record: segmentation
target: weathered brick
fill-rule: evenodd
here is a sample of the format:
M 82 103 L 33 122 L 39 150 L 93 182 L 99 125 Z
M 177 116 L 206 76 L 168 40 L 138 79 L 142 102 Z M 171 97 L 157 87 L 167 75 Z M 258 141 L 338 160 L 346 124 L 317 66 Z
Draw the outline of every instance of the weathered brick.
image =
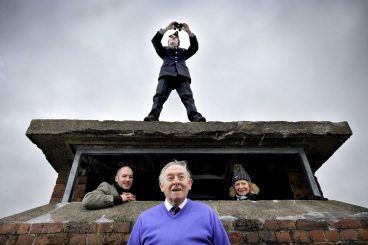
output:
M 6 241 L 7 239 L 5 235 L 0 235 L 0 243 L 1 245 L 6 244 Z
M 66 184 L 69 176 L 69 171 L 60 171 L 58 174 L 57 181 L 56 179 L 56 184 Z
M 297 230 L 292 232 L 292 238 L 293 242 L 302 243 L 310 243 L 310 239 L 309 234 L 307 231 L 303 231 Z
M 368 229 L 361 229 L 363 230 L 358 230 L 358 236 L 359 240 L 367 241 L 368 239 Z
M 60 192 L 64 193 L 64 192 L 66 185 L 64 184 L 56 184 L 54 188 L 54 192 Z
M 129 232 L 130 228 L 130 222 L 123 222 L 115 221 L 113 225 L 113 232 L 121 233 L 128 232 Z
M 80 202 L 84 199 L 79 197 L 78 198 L 74 197 L 72 197 L 72 198 L 72 202 Z
M 222 221 L 222 223 L 226 231 L 231 230 L 233 230 L 235 226 L 234 221 Z
M 268 242 L 274 242 L 276 241 L 274 232 L 268 231 L 260 231 L 258 232 L 259 236 L 259 239 L 260 237 L 261 241 Z
M 251 231 L 262 230 L 263 228 L 263 223 L 258 220 L 243 219 L 241 220 L 237 220 L 235 221 L 235 225 L 234 229 L 238 231 Z
M 51 197 L 49 203 L 53 204 L 58 203 L 60 203 L 62 199 L 62 197 Z
M 322 242 L 326 241 L 326 239 L 324 235 L 324 231 L 322 230 L 313 230 L 309 232 L 311 240 L 314 242 Z
M 246 240 L 248 244 L 252 244 L 259 243 L 259 237 L 258 232 L 254 231 L 255 232 L 248 232 L 244 235 L 246 235 Z
M 289 232 L 287 231 L 276 231 L 275 234 L 277 242 L 282 242 L 283 244 L 283 242 L 287 243 L 291 242 L 291 238 Z
M 84 194 L 85 194 L 86 184 L 79 184 L 77 185 L 76 185 L 73 191 L 73 197 L 76 198 L 83 198 Z
M 327 239 L 327 241 L 331 242 L 335 242 L 339 241 L 339 232 L 336 230 L 331 230 L 327 231 L 324 231 L 326 239 Z
M 129 234 L 122 234 L 121 236 L 124 244 L 126 244 L 128 242 L 129 238 Z
M 330 222 L 331 226 L 337 229 L 356 229 L 360 228 L 360 224 L 361 225 L 359 221 L 355 219 L 345 219 L 334 222 Z
M 80 184 L 87 184 L 87 176 L 78 176 L 77 183 Z
M 340 225 L 339 221 L 336 221 L 334 220 L 329 222 L 330 228 L 335 229 L 339 229 Z
M 293 230 L 296 228 L 295 223 L 295 221 L 289 220 L 266 220 L 264 225 L 264 229 L 271 230 Z
M 325 221 L 306 220 L 305 220 L 298 220 L 296 223 L 296 228 L 299 230 L 326 230 L 329 228 L 329 224 Z
M 102 244 L 104 240 L 104 236 L 101 234 L 87 234 L 87 244 L 90 245 L 97 245 Z
M 130 234 L 126 235 L 123 235 L 125 241 L 128 241 L 130 236 Z
M 344 230 L 340 231 L 340 240 L 347 241 L 354 241 L 358 240 L 358 232 L 355 230 L 347 229 L 349 230 Z
M 114 244 L 119 245 L 121 244 L 123 240 L 121 236 L 119 235 L 121 234 L 117 234 L 111 233 L 113 234 L 106 234 L 104 241 L 104 244 Z
M 98 224 L 97 232 L 100 233 L 107 233 L 107 232 L 109 233 L 113 231 L 114 223 L 112 222 L 108 222 L 106 223 L 102 223 Z
M 49 239 L 49 243 L 47 244 L 51 245 L 68 244 L 69 240 L 69 235 L 65 233 L 63 234 L 57 234 L 53 236 L 50 236 Z
M 62 169 L 58 174 L 58 176 L 63 177 L 63 178 L 68 179 L 69 177 L 70 169 Z
M 64 232 L 71 233 L 96 233 L 97 231 L 97 224 L 95 223 L 89 223 L 71 222 L 66 222 L 68 223 L 64 223 Z
M 39 236 L 35 238 L 34 241 L 34 245 L 46 245 L 50 244 L 49 239 L 49 237 L 47 236 Z
M 95 223 L 82 223 L 79 228 L 80 228 L 79 232 L 82 233 L 96 233 L 97 231 L 97 224 Z
M 73 244 L 77 245 L 81 245 L 86 244 L 86 237 L 88 237 L 84 234 L 71 234 L 69 242 L 69 244 L 73 245 Z
M 47 233 L 57 233 L 62 232 L 63 228 L 62 224 L 60 223 L 37 223 L 31 225 L 30 233 L 36 234 Z
M 6 241 L 6 245 L 15 245 L 16 243 L 16 241 L 17 237 L 15 236 L 11 236 L 13 237 L 9 237 Z
M 52 198 L 62 198 L 64 193 L 65 188 L 65 184 L 56 184 L 53 191 L 52 196 Z
M 240 232 L 232 231 L 230 232 L 228 232 L 228 236 L 230 241 L 232 244 L 236 244 L 243 243 L 242 234 Z
M 28 234 L 29 232 L 30 226 L 29 224 L 25 224 L 19 223 L 21 224 L 0 224 L 0 234 Z
M 361 229 L 368 229 L 368 219 L 360 219 L 359 221 Z
M 18 225 L 19 224 L 0 224 L 0 234 L 15 234 L 17 233 Z
M 35 238 L 33 235 L 26 234 L 24 235 L 19 235 L 17 240 L 16 243 L 16 244 L 23 245 L 32 244 Z
M 79 233 L 79 229 L 80 223 L 75 221 L 71 221 L 73 222 L 67 222 L 63 224 L 63 229 L 65 233 Z
M 28 234 L 30 229 L 30 224 L 20 224 L 18 225 L 17 234 Z

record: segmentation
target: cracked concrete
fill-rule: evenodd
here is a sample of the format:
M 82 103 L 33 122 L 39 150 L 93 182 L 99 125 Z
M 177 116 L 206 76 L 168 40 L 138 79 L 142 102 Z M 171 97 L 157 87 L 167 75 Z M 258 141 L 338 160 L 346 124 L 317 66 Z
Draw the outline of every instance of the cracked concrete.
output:
M 355 218 L 368 219 L 368 209 L 366 208 L 336 201 L 298 200 L 279 200 L 277 201 L 245 201 L 241 202 L 237 201 L 202 201 L 214 209 L 222 220 L 230 221 L 239 219 L 242 220 L 258 220 L 262 222 L 266 220 L 331 220 L 347 218 Z M 0 219 L 0 223 L 32 223 L 65 222 L 87 222 L 106 223 L 116 221 L 135 221 L 143 211 L 160 203 L 160 201 L 136 201 L 114 207 L 97 210 L 87 210 L 78 202 L 67 203 L 61 207 L 51 204 L 43 206 L 15 215 Z

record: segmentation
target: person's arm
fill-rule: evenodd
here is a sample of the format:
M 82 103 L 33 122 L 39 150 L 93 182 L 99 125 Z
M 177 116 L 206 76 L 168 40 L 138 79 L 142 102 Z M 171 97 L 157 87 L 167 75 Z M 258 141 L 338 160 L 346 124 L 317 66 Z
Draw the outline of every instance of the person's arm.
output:
M 213 243 L 216 245 L 229 245 L 231 244 L 227 234 L 224 228 L 222 223 L 214 211 L 212 212 L 213 218 L 212 216 L 213 232 Z
M 139 217 L 137 221 L 135 223 L 131 232 L 129 236 L 128 245 L 141 245 L 141 233 L 140 235 L 142 223 L 141 217 Z
M 115 193 L 110 189 L 112 188 L 108 183 L 104 182 L 99 185 L 97 189 L 91 192 L 87 193 L 84 197 L 82 201 L 82 205 L 86 208 L 89 209 L 97 209 L 109 207 L 119 204 L 123 203 L 122 197 L 118 195 L 114 195 Z
M 183 27 L 182 29 L 188 34 L 190 42 L 190 45 L 188 49 L 185 54 L 185 59 L 187 59 L 194 55 L 197 51 L 199 47 L 197 39 L 195 35 L 194 34 L 190 29 L 188 24 L 186 23 L 182 23 Z
M 157 54 L 162 58 L 163 58 L 164 54 L 164 49 L 161 42 L 162 39 L 164 34 L 169 30 L 173 29 L 174 28 L 174 24 L 178 22 L 174 21 L 170 23 L 164 28 L 161 28 L 155 35 L 152 40 L 152 42 Z

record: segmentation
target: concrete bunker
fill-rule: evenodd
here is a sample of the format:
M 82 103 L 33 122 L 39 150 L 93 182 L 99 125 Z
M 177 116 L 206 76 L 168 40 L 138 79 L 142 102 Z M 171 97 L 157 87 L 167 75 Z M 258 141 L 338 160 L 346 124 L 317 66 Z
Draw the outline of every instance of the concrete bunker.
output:
M 334 244 L 347 243 L 361 244 L 367 242 L 367 209 L 353 205 L 331 200 L 288 200 L 307 197 L 320 198 L 322 194 L 314 174 L 352 134 L 348 124 L 344 122 L 337 123 L 327 122 L 212 122 L 200 123 L 113 121 L 69 120 L 33 120 L 27 131 L 27 135 L 42 151 L 58 175 L 50 203 L 0 220 L 0 244 L 106 244 L 116 243 L 126 244 L 133 226 L 140 214 L 145 210 L 162 202 L 163 197 L 159 191 L 157 177 L 162 165 L 174 158 L 181 160 L 187 160 L 194 175 L 194 183 L 190 198 L 200 199 L 215 210 L 224 226 L 232 244 L 250 244 L 323 243 Z M 102 181 L 113 181 L 114 168 L 122 160 L 135 165 L 138 196 L 140 200 L 108 208 L 90 211 L 84 208 L 80 202 L 85 192 L 92 189 Z M 264 200 L 239 202 L 226 200 L 231 166 L 235 163 L 241 163 L 250 173 L 254 182 L 261 187 Z
M 46 120 L 33 120 L 26 135 L 42 150 L 50 163 L 59 174 L 51 201 L 58 202 L 81 201 L 85 193 L 94 189 L 103 181 L 113 183 L 116 169 L 122 161 L 133 165 L 135 177 L 133 188 L 139 200 L 143 201 L 162 200 L 163 196 L 158 187 L 158 177 L 162 166 L 173 159 L 186 160 L 193 175 L 194 185 L 189 197 L 196 200 L 229 200 L 228 191 L 231 184 L 232 166 L 238 162 L 247 170 L 253 180 L 261 189 L 258 199 L 269 200 L 317 199 L 324 196 L 314 175 L 315 171 L 326 161 L 341 144 L 351 136 L 351 131 L 347 123 L 315 122 L 220 122 L 194 123 L 145 122 L 125 121 Z

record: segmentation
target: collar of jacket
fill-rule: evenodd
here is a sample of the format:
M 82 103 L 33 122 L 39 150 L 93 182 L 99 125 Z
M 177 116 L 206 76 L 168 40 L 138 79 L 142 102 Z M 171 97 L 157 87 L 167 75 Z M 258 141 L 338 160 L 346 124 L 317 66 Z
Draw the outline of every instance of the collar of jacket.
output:
M 121 187 L 120 187 L 115 181 L 114 186 L 116 189 L 119 195 L 120 195 L 124 192 L 128 192 L 130 190 L 127 190 Z

